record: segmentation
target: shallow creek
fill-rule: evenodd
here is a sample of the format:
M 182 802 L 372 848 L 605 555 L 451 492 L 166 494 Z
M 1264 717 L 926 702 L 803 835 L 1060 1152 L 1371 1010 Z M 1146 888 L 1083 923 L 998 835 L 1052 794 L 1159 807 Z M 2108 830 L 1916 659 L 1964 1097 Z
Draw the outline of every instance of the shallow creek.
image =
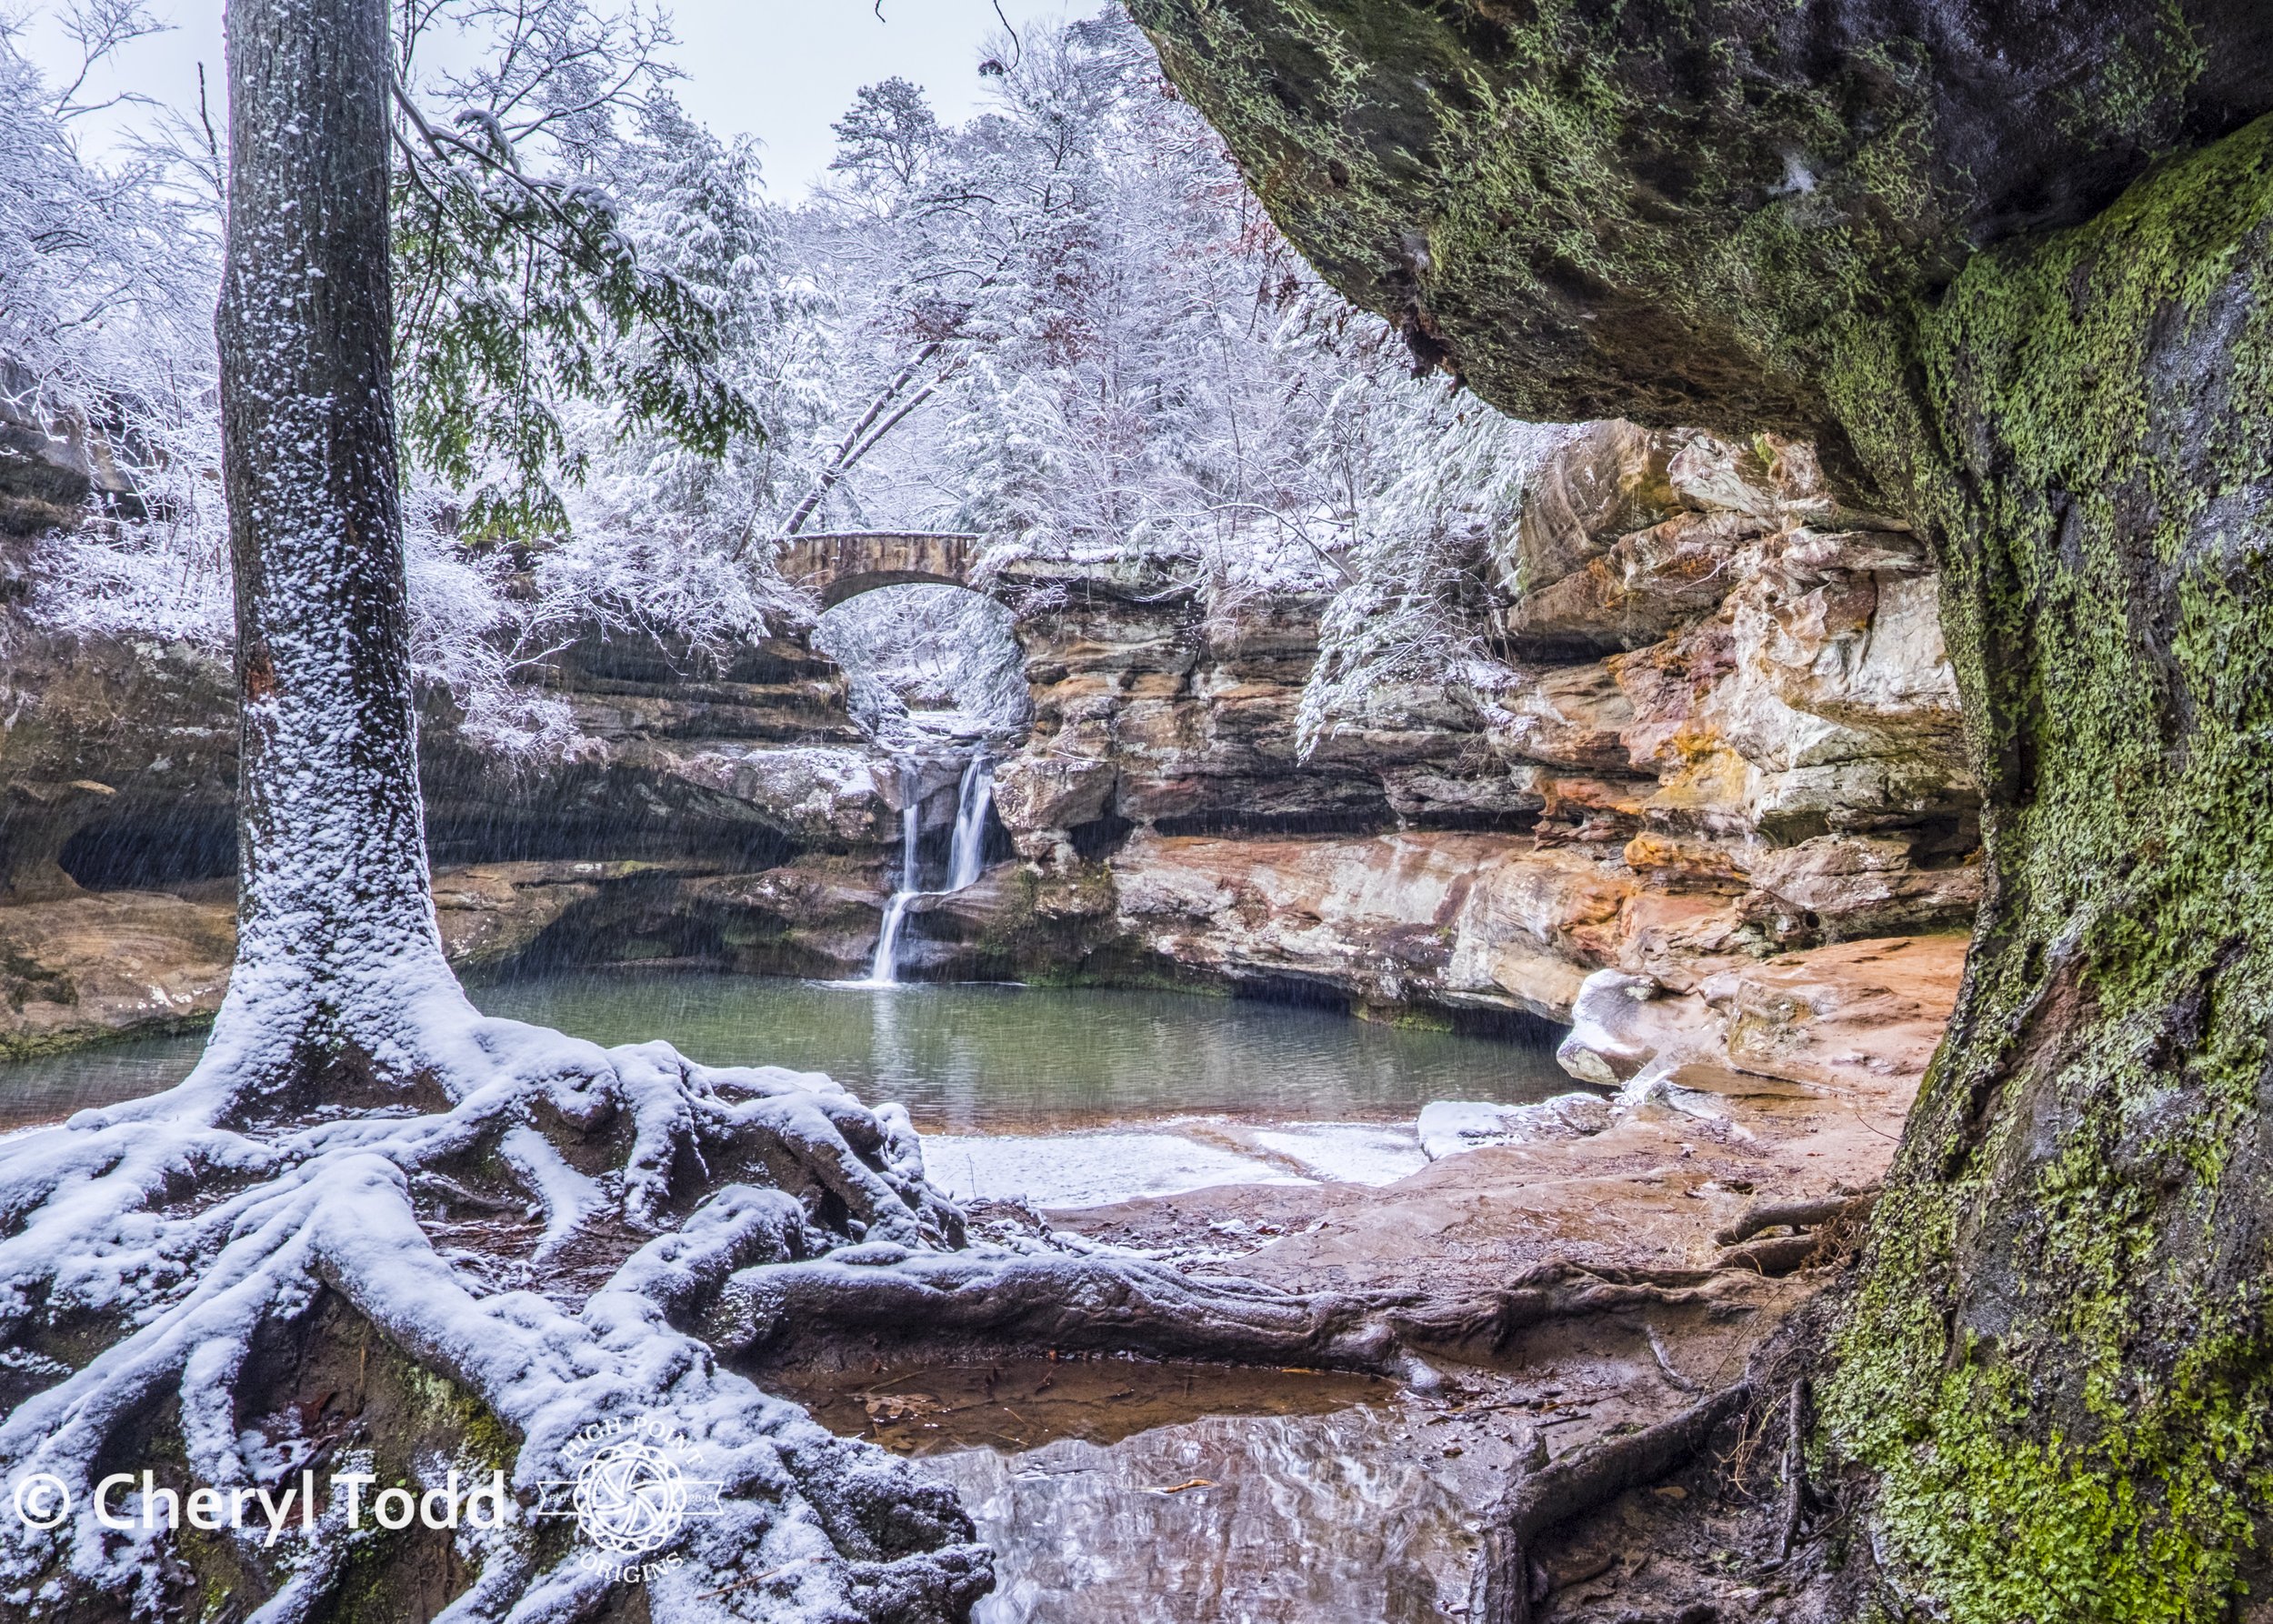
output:
M 1454 1388 L 1427 1397 L 1355 1377 L 1093 1359 L 939 1368 L 762 1372 L 762 1384 L 808 1403 L 827 1426 L 915 1456 L 956 1487 L 999 1557 L 999 1589 L 979 1609 L 980 1624 L 1406 1624 L 1464 1607 L 1478 1512 L 1497 1495 L 1513 1463 L 1515 1414 Z M 664 1038 L 708 1064 L 767 1063 L 830 1074 L 866 1101 L 902 1100 L 923 1133 L 933 1178 L 958 1193 L 1076 1206 L 1217 1184 L 1393 1179 L 1422 1165 L 1414 1119 L 1431 1099 L 1532 1102 L 1571 1087 L 1543 1045 L 1368 1024 L 1327 1010 L 1175 994 L 959 985 L 864 988 L 662 970 L 565 975 L 474 989 L 486 1012 L 545 1023 L 606 1044 Z M 0 1068 L 0 1130 L 156 1090 L 186 1075 L 199 1038 L 129 1043 Z
M 1414 1121 L 1429 1100 L 1534 1101 L 1572 1088 L 1545 1045 L 1365 1023 L 1329 1010 L 1171 993 L 956 984 L 863 988 L 692 971 L 606 971 L 547 976 L 473 989 L 486 1013 L 543 1023 L 607 1045 L 662 1038 L 706 1064 L 772 1064 L 829 1074 L 866 1102 L 902 1101 L 923 1134 L 932 1178 L 958 1196 L 1028 1197 L 1046 1206 L 1073 1206 L 1220 1184 L 1334 1180 L 1387 1183 L 1423 1164 Z M 0 1067 L 0 1130 L 155 1091 L 187 1075 L 202 1040 L 185 1038 L 120 1044 Z
M 1512 1415 L 1445 1396 L 1423 1400 L 1383 1381 L 1311 1372 L 1263 1372 L 1102 1359 L 772 1378 L 832 1429 L 912 1455 L 956 1488 L 998 1558 L 998 1589 L 976 1613 L 979 1624 L 1415 1624 L 1465 1609 L 1480 1511 L 1503 1489 L 1516 1459 Z

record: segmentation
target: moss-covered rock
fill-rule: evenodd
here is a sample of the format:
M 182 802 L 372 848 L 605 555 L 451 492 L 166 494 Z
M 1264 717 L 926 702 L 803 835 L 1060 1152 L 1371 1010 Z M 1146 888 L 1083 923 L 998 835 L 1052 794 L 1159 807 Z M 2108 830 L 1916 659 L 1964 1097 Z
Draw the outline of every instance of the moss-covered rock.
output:
M 1908 1568 L 1964 1619 L 2216 1619 L 2255 1565 L 2273 1472 L 2273 1349 L 2264 1325 L 2273 1198 L 2268 1024 L 2273 1009 L 2273 118 L 2154 174 L 2084 228 L 1978 256 L 1921 325 L 1915 352 L 1936 436 L 1923 447 L 1911 502 L 1944 540 L 1952 651 L 1979 709 L 1987 830 L 1996 883 L 1956 1025 L 1910 1125 L 1858 1310 L 1843 1337 L 1828 1414 L 1835 1441 L 1877 1471 L 1879 1515 Z
M 2247 0 L 1982 7 L 1930 0 L 1135 0 L 1177 87 L 1220 128 L 1270 211 L 1322 272 L 1356 301 L 1397 319 L 1423 360 L 1447 359 L 1485 398 L 1523 417 L 1613 417 L 1746 432 L 1766 427 L 1808 435 L 1836 458 L 1845 424 L 1827 382 L 1848 326 L 1940 289 L 1980 245 L 2089 217 L 2162 152 L 2215 137 L 2273 105 L 2273 13 Z
M 2273 1201 L 2273 11 L 2238 4 L 1971 8 L 1938 5 L 1141 0 L 1176 80 L 1223 127 L 1279 220 L 1327 275 L 1513 412 L 1805 429 L 1853 459 L 1840 471 L 1899 506 L 1934 546 L 1983 809 L 1991 883 L 1957 1018 L 1912 1119 L 1824 1390 L 1824 1448 L 1861 1469 L 1891 1609 L 1975 1621 L 2228 1618 L 2237 1595 L 2272 1591 L 2273 1337 L 2265 1321 Z

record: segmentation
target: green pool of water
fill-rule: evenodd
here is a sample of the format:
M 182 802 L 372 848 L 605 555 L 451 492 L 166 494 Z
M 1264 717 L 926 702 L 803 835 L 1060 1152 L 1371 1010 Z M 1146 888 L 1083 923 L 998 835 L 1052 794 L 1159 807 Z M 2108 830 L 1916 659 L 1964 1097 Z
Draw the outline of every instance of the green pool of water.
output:
M 485 1012 L 556 1027 L 606 1045 L 665 1038 L 695 1059 L 713 1064 L 773 1064 L 829 1073 L 866 1101 L 902 1100 L 922 1131 L 963 1134 L 1039 1133 L 1197 1114 L 1260 1121 L 1408 1121 L 1430 1099 L 1532 1101 L 1571 1088 L 1547 1044 L 1383 1026 L 1327 1010 L 1173 993 L 952 984 L 870 989 L 690 971 L 562 974 L 474 990 Z M 58 1118 L 75 1110 L 153 1092 L 185 1076 L 201 1045 L 194 1038 L 117 1044 L 0 1067 L 0 1128 Z

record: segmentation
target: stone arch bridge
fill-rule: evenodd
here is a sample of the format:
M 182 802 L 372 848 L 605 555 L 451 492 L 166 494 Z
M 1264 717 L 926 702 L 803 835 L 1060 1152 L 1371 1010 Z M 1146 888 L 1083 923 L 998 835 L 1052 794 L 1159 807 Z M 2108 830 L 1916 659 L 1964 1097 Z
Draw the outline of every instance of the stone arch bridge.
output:
M 780 553 L 780 571 L 789 582 L 816 593 L 825 607 L 832 607 L 852 597 L 883 586 L 925 583 L 966 586 L 979 537 L 966 533 L 863 531 L 799 535 L 788 537 Z

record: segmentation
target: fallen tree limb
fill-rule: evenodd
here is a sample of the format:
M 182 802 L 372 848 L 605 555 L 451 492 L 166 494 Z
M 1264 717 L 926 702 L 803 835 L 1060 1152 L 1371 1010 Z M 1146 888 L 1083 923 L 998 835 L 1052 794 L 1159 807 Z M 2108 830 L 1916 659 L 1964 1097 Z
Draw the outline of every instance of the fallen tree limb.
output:
M 1787 1427 L 1782 1464 L 1783 1497 L 1774 1557 L 1778 1563 L 1787 1559 L 1796 1540 L 1807 1498 L 1805 1449 L 1809 1395 L 1808 1382 L 1804 1376 L 1795 1379 L 1789 1389 L 1787 1407 Z
M 1741 1381 L 1709 1397 L 1665 1421 L 1635 1433 L 1598 1442 L 1520 1477 L 1489 1519 L 1471 1593 L 1470 1624 L 1529 1624 L 1534 1599 L 1528 1547 L 1540 1533 L 1560 1522 L 1595 1509 L 1629 1489 L 1647 1485 L 1677 1469 L 1703 1448 L 1716 1430 L 1751 1402 L 1752 1387 Z
M 1878 1198 L 1876 1187 L 1865 1190 L 1807 1200 L 1754 1202 L 1731 1224 L 1714 1234 L 1717 1246 L 1734 1247 L 1771 1228 L 1810 1228 L 1855 1213 L 1867 1212 Z

